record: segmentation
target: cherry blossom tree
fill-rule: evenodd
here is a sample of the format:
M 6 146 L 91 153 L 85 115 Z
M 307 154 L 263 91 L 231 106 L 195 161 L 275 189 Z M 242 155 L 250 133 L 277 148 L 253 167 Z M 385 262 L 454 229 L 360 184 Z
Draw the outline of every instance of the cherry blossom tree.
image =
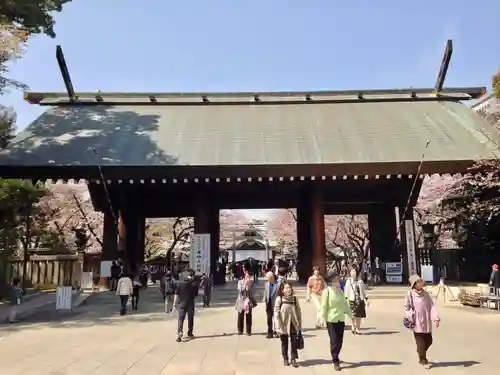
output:
M 368 256 L 369 244 L 369 237 L 367 215 L 339 215 L 329 216 L 331 215 L 325 217 L 325 240 L 332 245 L 343 250 L 347 257 L 362 260 Z
M 172 252 L 180 245 L 187 244 L 192 236 L 194 225 L 193 218 L 185 218 L 180 217 L 172 219 L 147 219 L 146 224 L 145 249 L 145 257 L 150 258 L 163 253 L 167 259 L 170 259 Z
M 102 241 L 103 217 L 102 213 L 95 211 L 86 184 L 52 184 L 47 186 L 50 193 L 40 204 L 48 220 L 47 227 L 50 233 L 58 233 L 59 244 L 69 249 L 75 249 L 75 238 L 74 229 L 84 229 L 89 235 L 89 240 L 86 245 L 85 252 L 94 253 L 101 251 L 103 245 Z

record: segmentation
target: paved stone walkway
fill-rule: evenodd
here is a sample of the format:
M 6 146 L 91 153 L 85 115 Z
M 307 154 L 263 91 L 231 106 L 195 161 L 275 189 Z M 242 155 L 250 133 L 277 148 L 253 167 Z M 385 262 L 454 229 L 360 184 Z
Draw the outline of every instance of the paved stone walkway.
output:
M 234 291 L 230 289 L 216 293 L 214 307 L 199 310 L 195 324 L 196 340 L 179 344 L 174 341 L 176 325 L 175 319 L 163 313 L 158 289 L 154 286 L 144 293 L 141 311 L 122 318 L 116 314 L 117 298 L 108 292 L 89 299 L 88 304 L 70 313 L 42 312 L 36 317 L 18 325 L 0 327 L 0 355 L 2 362 L 0 373 L 12 375 L 134 375 L 138 374 L 213 375 L 332 374 L 333 369 L 329 359 L 328 337 L 326 331 L 314 331 L 314 310 L 311 303 L 301 302 L 305 319 L 305 349 L 299 353 L 301 368 L 283 367 L 278 340 L 267 340 L 263 335 L 265 328 L 265 315 L 261 305 L 254 310 L 254 335 L 250 337 L 235 335 Z M 342 355 L 344 372 L 355 374 L 419 374 L 427 371 L 417 366 L 412 335 L 401 327 L 401 300 L 396 292 L 389 298 L 382 298 L 388 293 L 374 290 L 365 325 L 364 335 L 354 337 L 347 331 Z M 437 364 L 430 371 L 437 374 L 496 373 L 500 367 L 498 326 L 500 321 L 500 315 L 479 313 L 473 309 L 465 310 L 455 307 L 441 306 L 442 327 L 435 332 L 435 344 L 430 351 L 430 359 Z

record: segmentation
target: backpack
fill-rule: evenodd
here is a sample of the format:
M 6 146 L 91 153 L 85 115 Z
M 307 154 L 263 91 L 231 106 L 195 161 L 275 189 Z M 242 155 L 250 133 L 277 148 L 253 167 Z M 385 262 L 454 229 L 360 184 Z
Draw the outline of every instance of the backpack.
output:
M 175 289 L 175 281 L 172 279 L 171 279 L 165 282 L 165 294 L 167 294 L 169 295 L 174 293 Z

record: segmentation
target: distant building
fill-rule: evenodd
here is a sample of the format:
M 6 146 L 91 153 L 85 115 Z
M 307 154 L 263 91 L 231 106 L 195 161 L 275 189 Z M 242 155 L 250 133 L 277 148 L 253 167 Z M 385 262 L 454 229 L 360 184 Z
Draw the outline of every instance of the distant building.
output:
M 269 241 L 264 236 L 261 230 L 250 224 L 247 229 L 244 231 L 242 236 L 235 236 L 232 248 L 227 250 L 228 252 L 228 262 L 238 262 L 253 259 L 260 261 L 268 261 L 272 256 L 272 251 L 269 245 Z
M 498 103 L 498 100 L 493 93 L 492 94 L 486 95 L 481 98 L 472 105 L 471 108 L 472 109 L 477 112 L 487 111 L 491 109 L 491 107 Z

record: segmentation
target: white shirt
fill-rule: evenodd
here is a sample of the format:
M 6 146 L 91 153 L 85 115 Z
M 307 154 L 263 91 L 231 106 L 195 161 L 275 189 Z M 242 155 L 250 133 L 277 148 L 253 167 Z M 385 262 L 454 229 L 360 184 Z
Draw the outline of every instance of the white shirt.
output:
M 116 295 L 131 295 L 133 292 L 133 287 L 132 280 L 128 277 L 123 277 L 118 280 L 116 291 Z
M 344 294 L 346 298 L 350 301 L 355 301 L 356 297 L 356 287 L 359 287 L 359 297 L 363 300 L 367 299 L 365 285 L 362 280 L 359 280 L 353 281 L 351 277 L 349 277 L 346 281 L 344 288 Z

